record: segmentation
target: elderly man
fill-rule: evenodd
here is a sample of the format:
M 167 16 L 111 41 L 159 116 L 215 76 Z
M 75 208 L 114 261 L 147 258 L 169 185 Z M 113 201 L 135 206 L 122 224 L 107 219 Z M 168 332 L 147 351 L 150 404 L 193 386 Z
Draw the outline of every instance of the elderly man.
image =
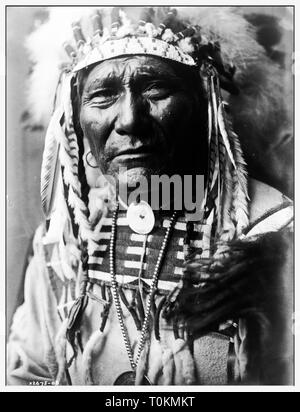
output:
M 101 10 L 72 24 L 75 42 L 66 42 L 64 46 L 71 59 L 69 64 L 64 64 L 56 90 L 54 111 L 47 132 L 42 171 L 42 201 L 47 223 L 36 231 L 33 257 L 28 268 L 25 286 L 25 302 L 16 312 L 9 342 L 9 383 L 17 384 L 173 385 L 247 383 L 291 383 L 292 345 L 287 323 L 292 308 L 288 298 L 292 291 L 288 267 L 283 267 L 287 234 L 292 219 L 291 202 L 275 189 L 248 178 L 239 140 L 232 128 L 227 106 L 222 98 L 221 88 L 234 95 L 238 90 L 230 58 L 238 70 L 255 56 L 265 57 L 253 38 L 248 23 L 239 15 L 230 10 L 224 13 L 203 10 L 199 14 L 185 10 L 153 9 L 119 9 Z M 226 35 L 222 46 L 222 30 L 217 25 L 226 15 L 235 29 L 244 29 L 241 39 L 250 49 L 238 61 L 239 50 L 231 51 Z M 163 199 L 164 187 L 150 186 L 153 176 L 171 178 L 176 175 L 182 184 Z M 194 176 L 190 195 L 202 215 L 196 219 L 185 203 L 188 186 L 186 176 Z M 50 34 L 55 17 L 38 30 L 39 42 Z M 135 198 L 131 195 L 141 181 L 149 183 Z M 205 187 L 201 198 L 197 176 L 204 176 Z M 225 47 L 225 61 L 220 53 Z

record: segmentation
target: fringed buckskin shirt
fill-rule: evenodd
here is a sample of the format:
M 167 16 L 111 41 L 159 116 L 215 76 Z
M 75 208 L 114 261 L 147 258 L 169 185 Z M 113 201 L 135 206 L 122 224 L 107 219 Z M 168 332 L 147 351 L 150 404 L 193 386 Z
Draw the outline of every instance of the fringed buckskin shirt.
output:
M 24 302 L 15 313 L 8 345 L 8 384 L 13 385 L 57 384 L 66 385 L 112 385 L 121 374 L 131 369 L 112 297 L 110 280 L 108 247 L 111 229 L 111 216 L 108 215 L 99 234 L 98 248 L 88 258 L 89 279 L 87 290 L 87 304 L 82 317 L 77 342 L 76 357 L 70 344 L 65 345 L 65 328 L 69 311 L 79 294 L 79 287 L 81 272 L 80 251 L 75 243 L 67 241 L 64 249 L 57 243 L 43 244 L 45 232 L 43 224 L 37 229 L 34 240 L 34 253 L 26 273 Z M 163 303 L 182 278 L 184 263 L 183 247 L 186 230 L 185 216 L 178 217 L 159 279 L 157 293 L 151 309 L 152 316 L 147 340 L 137 368 L 135 384 L 140 385 L 145 374 L 154 385 L 220 385 L 252 382 L 259 383 L 257 376 L 249 376 L 247 349 L 243 343 L 248 332 L 242 322 L 229 320 L 203 336 L 193 340 L 180 325 L 166 320 L 162 314 Z M 115 251 L 117 280 L 124 319 L 134 354 L 137 349 L 147 294 L 165 231 L 170 219 L 163 215 L 143 245 L 143 236 L 133 232 L 127 224 L 125 214 L 120 211 L 117 222 L 117 234 Z M 246 236 L 278 231 L 291 225 L 293 213 L 291 202 L 278 191 L 262 183 L 250 179 L 250 225 Z M 210 237 L 211 226 L 208 218 L 205 225 L 195 225 L 190 247 L 201 257 L 206 255 Z M 292 349 L 290 344 L 280 361 L 292 366 Z

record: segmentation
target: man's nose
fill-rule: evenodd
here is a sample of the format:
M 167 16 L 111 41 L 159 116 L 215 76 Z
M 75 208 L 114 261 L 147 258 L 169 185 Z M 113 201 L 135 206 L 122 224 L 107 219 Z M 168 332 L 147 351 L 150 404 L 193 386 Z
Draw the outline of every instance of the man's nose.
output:
M 142 101 L 141 97 L 132 95 L 134 94 L 129 90 L 127 90 L 120 99 L 119 102 L 117 118 L 115 124 L 115 129 L 117 133 L 121 135 L 125 135 L 138 136 L 145 131 L 145 125 L 147 122 L 147 117 L 145 105 Z

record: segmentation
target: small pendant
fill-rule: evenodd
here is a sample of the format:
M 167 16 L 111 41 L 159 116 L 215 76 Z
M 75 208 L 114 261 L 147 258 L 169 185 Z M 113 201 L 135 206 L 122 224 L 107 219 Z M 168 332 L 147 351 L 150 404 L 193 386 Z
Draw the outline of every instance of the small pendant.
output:
M 128 386 L 134 386 L 135 384 L 135 379 L 136 375 L 134 371 L 123 372 L 116 380 L 115 379 L 114 386 L 123 386 L 121 385 Z M 145 375 L 143 378 L 142 384 L 140 385 L 151 385 L 150 381 L 149 380 Z
M 152 209 L 148 203 L 144 201 L 140 201 L 139 203 L 131 203 L 127 211 L 127 217 L 128 223 L 131 229 L 135 232 L 139 234 L 147 234 L 151 232 L 153 228 L 155 223 L 155 219 L 154 214 Z

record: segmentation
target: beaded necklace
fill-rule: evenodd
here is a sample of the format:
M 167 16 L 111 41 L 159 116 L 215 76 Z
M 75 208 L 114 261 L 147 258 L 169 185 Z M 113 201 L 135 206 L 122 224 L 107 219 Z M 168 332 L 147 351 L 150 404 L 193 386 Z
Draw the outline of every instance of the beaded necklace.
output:
M 140 339 L 138 345 L 136 360 L 134 360 L 133 352 L 130 343 L 128 332 L 124 322 L 118 291 L 118 286 L 115 271 L 115 252 L 116 234 L 117 220 L 119 205 L 118 205 L 113 214 L 109 253 L 110 263 L 110 273 L 112 289 L 112 293 L 117 315 L 126 349 L 128 355 L 132 370 L 121 374 L 115 381 L 114 385 L 134 385 L 135 381 L 136 369 L 146 342 L 147 334 L 149 325 L 151 309 L 151 303 L 156 291 L 157 283 L 163 261 L 176 220 L 177 212 L 175 211 L 171 217 L 169 226 L 166 231 L 154 270 L 152 281 L 146 306 L 145 315 L 142 327 Z M 146 385 L 150 385 L 151 384 L 148 378 L 144 375 L 143 384 Z

